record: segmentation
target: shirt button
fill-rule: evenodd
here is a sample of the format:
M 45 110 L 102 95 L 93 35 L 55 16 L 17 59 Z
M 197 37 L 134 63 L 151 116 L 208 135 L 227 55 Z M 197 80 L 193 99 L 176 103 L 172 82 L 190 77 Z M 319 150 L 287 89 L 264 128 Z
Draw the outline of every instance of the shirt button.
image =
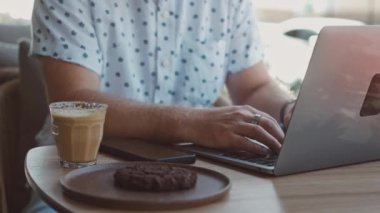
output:
M 169 16 L 169 12 L 168 11 L 164 11 L 161 13 L 161 17 L 164 19 L 168 17 Z
M 165 60 L 161 61 L 161 67 L 163 68 L 167 68 L 169 65 L 169 61 L 168 60 Z

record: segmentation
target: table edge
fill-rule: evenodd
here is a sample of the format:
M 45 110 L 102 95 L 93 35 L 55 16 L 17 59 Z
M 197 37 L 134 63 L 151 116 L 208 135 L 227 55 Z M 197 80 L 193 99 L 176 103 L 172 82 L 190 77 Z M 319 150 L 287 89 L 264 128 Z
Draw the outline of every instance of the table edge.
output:
M 36 149 L 38 149 L 42 147 L 37 147 L 28 151 L 27 155 L 26 156 L 24 165 L 24 170 L 27 181 L 29 185 L 33 190 L 35 192 L 40 196 L 42 200 L 59 212 L 71 212 L 70 210 L 66 208 L 62 205 L 55 201 L 49 198 L 49 196 L 37 187 L 36 184 L 30 176 L 28 169 L 28 164 L 27 160 L 30 152 Z

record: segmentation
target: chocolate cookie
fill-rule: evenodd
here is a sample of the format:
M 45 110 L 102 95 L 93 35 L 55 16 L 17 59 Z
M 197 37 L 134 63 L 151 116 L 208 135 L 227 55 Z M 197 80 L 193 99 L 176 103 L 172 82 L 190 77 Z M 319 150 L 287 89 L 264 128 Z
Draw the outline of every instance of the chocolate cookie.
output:
M 135 164 L 126 166 L 125 168 L 117 169 L 114 175 L 115 185 L 126 189 L 142 191 L 153 191 L 157 192 L 166 191 L 171 191 L 189 189 L 194 187 L 197 179 L 196 173 L 187 169 L 170 165 L 156 164 L 140 163 L 142 164 Z

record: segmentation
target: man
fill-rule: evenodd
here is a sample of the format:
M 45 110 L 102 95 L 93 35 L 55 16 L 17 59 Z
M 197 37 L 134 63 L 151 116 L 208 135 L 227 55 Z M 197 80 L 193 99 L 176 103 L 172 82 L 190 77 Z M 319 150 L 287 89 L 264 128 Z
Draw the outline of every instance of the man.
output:
M 112 0 L 107 1 L 85 0 L 36 0 L 33 15 L 33 37 L 32 54 L 38 56 L 41 63 L 50 102 L 77 100 L 106 103 L 109 105 L 105 125 L 105 135 L 166 142 L 171 143 L 186 141 L 191 141 L 200 145 L 224 149 L 240 149 L 264 155 L 270 152 L 279 152 L 284 135 L 277 121 L 288 121 L 291 114 L 289 104 L 292 97 L 280 89 L 274 80 L 270 78 L 262 61 L 263 55 L 258 32 L 250 0 Z M 226 84 L 234 106 L 212 107 L 224 85 Z M 34 196 L 26 210 L 28 212 L 52 212 Z M 261 141 L 263 145 L 253 144 L 249 138 Z M 49 133 L 49 128 L 44 128 L 41 132 Z
M 221 1 L 205 0 L 125 0 L 103 1 L 80 0 L 76 1 L 61 0 L 57 1 L 36 0 L 33 17 L 33 54 L 39 56 L 50 102 L 76 100 L 105 103 L 109 105 L 105 125 L 105 135 L 159 141 L 171 143 L 189 141 L 205 146 L 226 149 L 240 149 L 264 155 L 271 151 L 279 152 L 284 135 L 277 121 L 281 120 L 280 112 L 292 98 L 278 87 L 275 81 L 270 78 L 262 61 L 263 55 L 253 11 L 249 0 L 225 0 Z M 226 84 L 234 106 L 211 108 L 222 88 Z M 261 141 L 263 145 L 253 144 L 249 138 Z M 288 108 L 286 113 L 282 113 L 283 117 L 289 117 Z

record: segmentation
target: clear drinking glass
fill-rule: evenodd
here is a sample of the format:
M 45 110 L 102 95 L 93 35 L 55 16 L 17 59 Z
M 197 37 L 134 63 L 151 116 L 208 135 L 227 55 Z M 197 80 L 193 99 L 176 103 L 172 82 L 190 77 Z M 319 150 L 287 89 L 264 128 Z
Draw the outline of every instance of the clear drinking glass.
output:
M 52 123 L 52 133 L 54 136 L 60 160 L 61 165 L 66 168 L 79 168 L 96 164 L 97 156 L 99 148 L 103 135 L 103 130 L 106 112 L 108 107 L 106 104 L 82 102 L 56 102 L 49 105 Z

